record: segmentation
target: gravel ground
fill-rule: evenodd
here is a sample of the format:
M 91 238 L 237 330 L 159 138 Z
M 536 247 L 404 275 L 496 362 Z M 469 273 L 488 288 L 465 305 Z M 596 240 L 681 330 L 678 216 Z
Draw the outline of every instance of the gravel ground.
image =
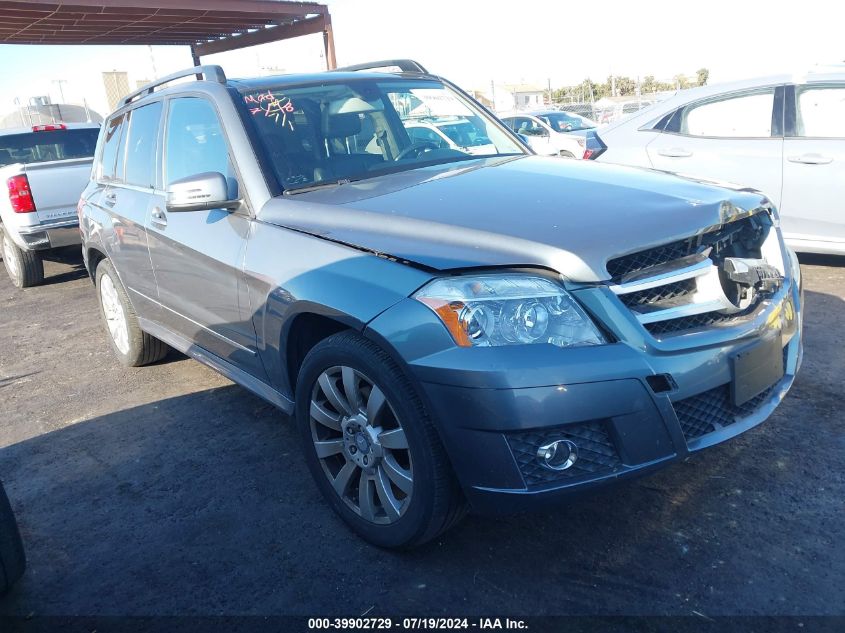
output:
M 845 354 L 845 259 L 806 258 L 806 361 L 790 395 L 769 421 L 734 440 L 643 479 L 610 488 L 550 512 L 493 520 L 472 516 L 439 540 L 408 554 L 389 553 L 366 545 L 348 532 L 323 502 L 305 467 L 290 420 L 262 401 L 203 366 L 176 353 L 151 368 L 123 369 L 113 358 L 99 320 L 93 289 L 73 249 L 47 264 L 48 286 L 19 291 L 0 274 L 0 403 L 0 473 L 19 520 L 29 559 L 28 573 L 0 605 L 0 615 L 351 615 L 404 613 L 420 615 L 653 614 L 845 614 L 844 426 L 841 404 Z

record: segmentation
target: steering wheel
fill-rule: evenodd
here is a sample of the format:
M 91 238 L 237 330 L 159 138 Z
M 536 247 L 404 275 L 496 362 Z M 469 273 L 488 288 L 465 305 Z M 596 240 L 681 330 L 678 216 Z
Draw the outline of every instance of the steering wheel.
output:
M 438 145 L 432 141 L 421 141 L 413 143 L 398 153 L 394 160 L 397 161 L 404 159 L 413 152 L 415 153 L 415 157 L 420 155 L 426 151 L 429 151 L 439 149 Z

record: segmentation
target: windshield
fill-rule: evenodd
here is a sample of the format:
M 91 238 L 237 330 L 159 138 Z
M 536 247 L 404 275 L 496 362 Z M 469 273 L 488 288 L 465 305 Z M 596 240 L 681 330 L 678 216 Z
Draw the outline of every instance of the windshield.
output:
M 557 112 L 537 116 L 554 130 L 558 132 L 568 132 L 595 128 L 597 124 L 589 119 L 578 114 L 566 112 Z
M 93 157 L 99 132 L 99 128 L 84 128 L 83 129 L 55 130 L 30 132 L 0 136 L 0 166 L 17 163 L 27 164 L 60 160 Z
M 363 79 L 340 83 L 335 82 L 312 86 L 267 88 L 242 91 L 242 104 L 265 151 L 265 160 L 281 186 L 287 192 L 342 181 L 351 181 L 428 165 L 456 162 L 487 157 L 520 155 L 525 153 L 514 139 L 475 105 L 440 82 L 429 80 L 384 80 Z M 454 145 L 447 144 L 433 132 L 424 134 L 426 128 L 436 128 L 452 140 Z

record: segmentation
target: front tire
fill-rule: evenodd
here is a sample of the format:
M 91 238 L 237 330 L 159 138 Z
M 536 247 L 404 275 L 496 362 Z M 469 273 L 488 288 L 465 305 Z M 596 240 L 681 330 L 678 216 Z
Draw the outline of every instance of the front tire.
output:
M 306 357 L 299 372 L 296 389 L 296 420 L 308 465 L 323 495 L 345 522 L 361 537 L 374 545 L 390 548 L 411 548 L 431 540 L 455 524 L 465 513 L 465 503 L 436 430 L 412 384 L 397 363 L 377 345 L 353 332 L 340 332 L 318 343 Z
M 96 272 L 96 285 L 101 315 L 111 343 L 113 351 L 123 366 L 135 367 L 153 363 L 165 357 L 168 350 L 167 345 L 141 329 L 138 323 L 137 317 L 125 290 L 109 260 L 105 259 L 98 264 Z
M 3 230 L 2 239 L 3 261 L 7 272 L 14 286 L 21 288 L 31 287 L 43 283 L 44 277 L 44 270 L 42 257 L 38 252 L 24 250 L 17 246 Z

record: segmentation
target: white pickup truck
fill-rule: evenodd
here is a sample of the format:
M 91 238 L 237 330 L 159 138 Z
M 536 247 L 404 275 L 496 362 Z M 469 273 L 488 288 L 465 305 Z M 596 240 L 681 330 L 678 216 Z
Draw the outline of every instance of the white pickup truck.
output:
M 99 130 L 96 124 L 55 124 L 5 130 L 0 130 L 0 183 L 6 184 L 5 192 L 0 184 L 0 219 L 2 223 L 2 253 L 4 265 L 14 285 L 20 288 L 41 284 L 44 277 L 42 255 L 45 250 L 79 244 L 80 239 L 76 209 L 80 194 L 88 182 Z

